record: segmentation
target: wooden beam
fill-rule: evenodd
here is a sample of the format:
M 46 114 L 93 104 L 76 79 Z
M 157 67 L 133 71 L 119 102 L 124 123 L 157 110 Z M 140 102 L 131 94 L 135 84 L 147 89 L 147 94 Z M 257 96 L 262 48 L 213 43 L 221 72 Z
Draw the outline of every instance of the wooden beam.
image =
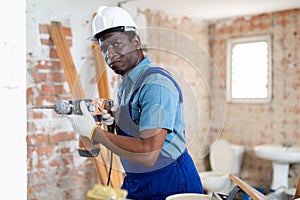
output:
M 101 51 L 100 51 L 97 43 L 93 43 L 92 45 L 92 49 L 95 65 L 96 78 L 98 87 L 98 92 L 101 98 L 105 98 L 109 99 L 110 98 L 110 94 L 107 75 L 106 69 L 106 65 L 102 55 Z
M 96 77 L 98 81 L 98 90 L 100 98 L 104 98 L 108 99 L 110 98 L 110 94 L 108 81 L 106 68 L 106 64 L 97 43 L 93 43 L 92 45 L 92 49 L 94 58 L 95 66 Z M 111 174 L 110 184 L 112 187 L 119 188 L 121 187 L 124 178 L 124 174 L 122 170 L 121 172 L 121 168 L 123 171 L 119 157 L 114 154 L 113 155 L 113 164 Z M 105 158 L 104 157 L 105 160 L 109 159 L 110 160 L 111 159 L 111 155 L 110 151 L 106 151 Z M 104 155 L 103 153 L 102 156 Z
M 68 44 L 67 43 L 66 38 L 62 29 L 60 22 L 51 22 L 50 31 L 51 36 L 54 44 L 63 69 L 69 86 L 70 87 L 70 91 L 74 98 L 84 98 L 85 94 L 75 67 Z M 108 176 L 108 172 L 103 159 L 101 163 L 97 160 L 100 158 L 93 158 L 94 163 L 100 184 L 105 185 Z M 80 136 L 79 141 L 79 147 L 83 147 L 89 149 L 91 145 L 88 139 Z M 103 153 L 100 151 L 100 155 Z
M 60 22 L 51 22 L 50 31 L 51 36 L 54 44 L 56 47 L 57 54 L 60 59 L 61 64 L 66 76 L 66 78 L 70 88 L 71 94 L 74 95 L 73 98 L 84 98 L 85 94 L 75 67 L 65 36 L 61 26 Z

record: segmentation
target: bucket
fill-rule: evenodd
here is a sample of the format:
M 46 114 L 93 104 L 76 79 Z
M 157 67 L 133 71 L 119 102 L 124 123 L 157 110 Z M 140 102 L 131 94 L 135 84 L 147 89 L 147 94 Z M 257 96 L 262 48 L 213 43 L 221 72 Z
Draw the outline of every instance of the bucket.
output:
M 175 194 L 167 197 L 166 200 L 211 200 L 211 196 L 203 194 L 191 193 L 183 193 L 179 194 Z

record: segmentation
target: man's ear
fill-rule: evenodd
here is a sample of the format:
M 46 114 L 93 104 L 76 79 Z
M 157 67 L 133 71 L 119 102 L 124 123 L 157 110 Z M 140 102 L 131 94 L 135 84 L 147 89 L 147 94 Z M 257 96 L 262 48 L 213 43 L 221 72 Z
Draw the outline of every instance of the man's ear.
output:
M 134 36 L 133 40 L 134 46 L 137 48 L 135 49 L 140 49 L 141 47 L 141 43 L 140 38 L 137 34 L 136 36 Z

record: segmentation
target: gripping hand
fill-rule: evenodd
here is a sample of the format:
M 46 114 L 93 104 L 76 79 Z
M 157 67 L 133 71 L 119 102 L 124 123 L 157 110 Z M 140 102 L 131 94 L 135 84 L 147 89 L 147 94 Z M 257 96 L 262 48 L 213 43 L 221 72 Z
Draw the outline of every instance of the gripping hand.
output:
M 91 139 L 95 129 L 97 126 L 95 120 L 88 110 L 84 101 L 81 101 L 80 104 L 80 108 L 83 114 L 84 115 L 72 115 L 70 116 L 72 125 L 75 132 L 79 133 L 82 136 L 88 137 Z
M 120 115 L 120 106 L 118 105 L 114 105 L 111 109 L 114 119 L 116 123 L 117 124 L 118 124 Z
M 106 109 L 103 109 L 102 115 L 103 113 L 103 119 L 102 123 L 109 126 L 110 124 L 111 126 L 114 122 L 114 117 L 110 116 L 112 115 L 108 113 Z

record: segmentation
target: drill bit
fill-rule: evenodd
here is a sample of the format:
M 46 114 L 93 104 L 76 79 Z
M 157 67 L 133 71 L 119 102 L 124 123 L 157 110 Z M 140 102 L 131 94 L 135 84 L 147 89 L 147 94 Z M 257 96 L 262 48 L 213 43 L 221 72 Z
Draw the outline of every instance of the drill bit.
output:
M 72 114 L 73 109 L 72 111 L 73 106 L 69 101 L 65 100 L 60 100 L 56 101 L 53 105 L 48 105 L 32 106 L 28 106 L 29 109 L 52 109 L 58 114 L 63 114 L 65 115 Z
M 30 109 L 53 109 L 56 107 L 53 105 L 45 105 L 37 106 L 27 105 L 27 108 Z

